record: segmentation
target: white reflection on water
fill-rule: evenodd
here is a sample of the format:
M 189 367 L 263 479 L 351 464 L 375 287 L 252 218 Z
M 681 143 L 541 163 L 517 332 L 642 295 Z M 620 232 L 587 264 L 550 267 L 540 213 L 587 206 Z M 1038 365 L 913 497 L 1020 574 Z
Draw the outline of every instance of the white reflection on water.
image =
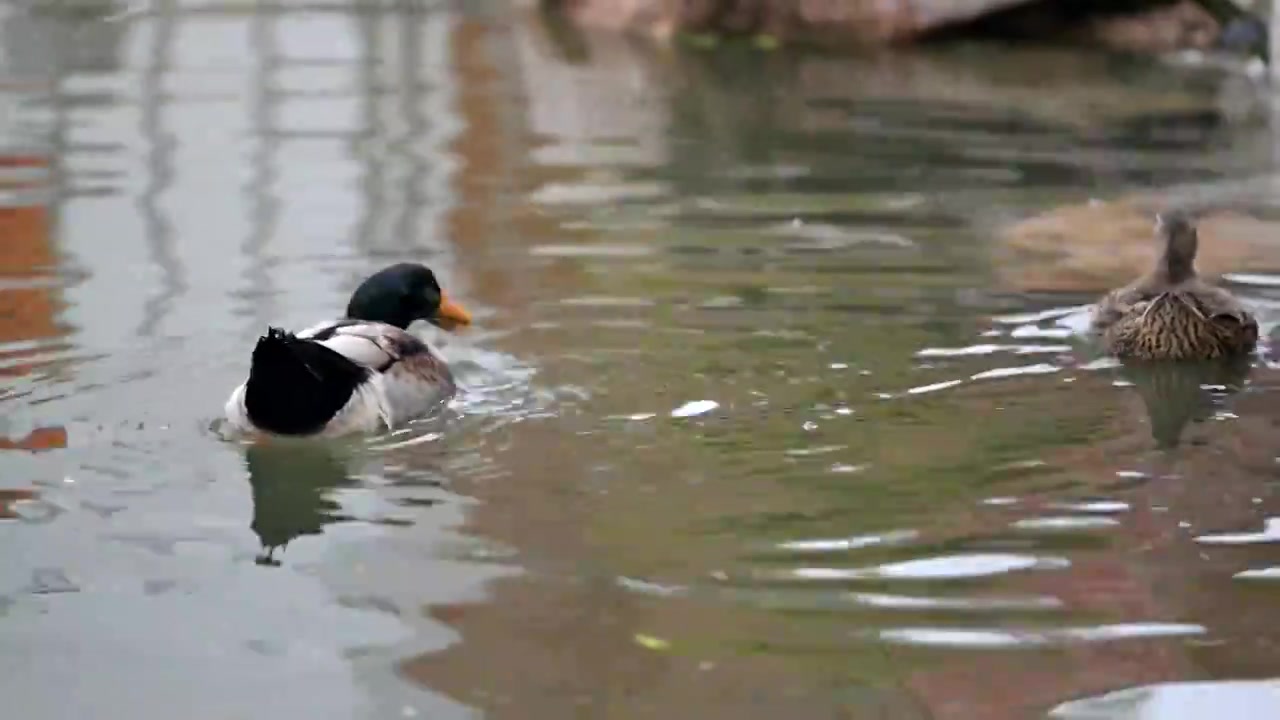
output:
M 779 549 L 798 552 L 835 552 L 872 547 L 900 544 L 918 538 L 919 532 L 912 530 L 899 530 L 885 533 L 854 536 L 846 538 L 797 540 L 783 542 L 778 545 Z
M 1071 530 L 1092 529 L 1119 526 L 1119 521 L 1108 517 L 1086 516 L 1044 516 L 1046 517 L 1027 518 L 1021 519 L 1012 523 L 1012 528 L 1024 530 Z
M 1196 541 L 1205 544 L 1237 545 L 1265 543 L 1280 541 L 1280 518 L 1266 518 L 1263 530 L 1256 532 L 1224 533 L 1202 535 L 1195 538 Z
M 1280 680 L 1245 681 L 1164 683 L 1125 689 L 1090 698 L 1084 698 L 1063 703 L 1049 711 L 1049 717 L 1058 720 L 1201 720 L 1207 718 L 1268 718 L 1280 715 Z
M 670 415 L 677 418 L 690 417 L 707 413 L 719 407 L 719 403 L 711 400 L 699 400 L 686 403 L 671 411 Z
M 1061 368 L 1046 363 L 1034 364 L 1035 365 L 1004 368 L 996 368 L 971 375 L 971 380 L 996 379 L 1010 377 L 1030 375 L 1049 374 L 1059 372 Z
M 956 348 L 926 348 L 916 352 L 916 357 L 923 358 L 957 357 L 990 355 L 1000 352 L 1010 352 L 1017 355 L 1036 354 L 1054 354 L 1071 352 L 1072 347 L 1068 345 L 1024 345 L 977 344 Z
M 1027 555 L 1011 553 L 969 553 L 911 560 L 864 568 L 803 567 L 783 572 L 785 577 L 804 580 L 858 580 L 869 579 L 932 580 L 978 578 L 1029 570 L 1063 569 L 1070 566 L 1070 561 L 1061 557 Z
M 1089 513 L 1117 513 L 1130 511 L 1131 507 L 1129 503 L 1122 501 L 1110 501 L 1100 500 L 1074 503 L 1052 503 L 1049 507 L 1069 511 Z
M 882 609 L 913 610 L 985 611 L 1032 610 L 1057 609 L 1063 607 L 1063 602 L 1057 598 L 1048 596 L 1026 596 L 960 597 L 936 597 L 878 593 L 850 593 L 849 598 L 857 604 Z
M 1090 627 L 1030 629 L 922 627 L 904 627 L 884 629 L 875 633 L 877 638 L 886 642 L 900 644 L 973 649 L 1030 648 L 1062 644 L 1114 641 L 1123 639 L 1177 637 L 1200 635 L 1207 631 L 1203 626 L 1194 624 L 1162 623 L 1122 623 Z

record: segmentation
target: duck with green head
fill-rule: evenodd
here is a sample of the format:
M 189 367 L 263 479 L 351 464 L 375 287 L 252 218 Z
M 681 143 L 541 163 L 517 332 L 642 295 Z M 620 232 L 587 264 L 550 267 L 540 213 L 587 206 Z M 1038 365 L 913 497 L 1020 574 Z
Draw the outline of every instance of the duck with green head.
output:
M 1244 355 L 1253 351 L 1257 345 L 1258 327 L 1256 320 L 1232 294 L 1201 279 L 1195 269 L 1198 235 L 1191 217 L 1183 211 L 1168 211 L 1156 216 L 1155 236 L 1161 251 L 1154 268 L 1133 283 L 1104 295 L 1093 310 L 1092 327 L 1108 352 L 1121 358 L 1144 360 L 1203 360 Z
M 259 339 L 253 352 L 248 379 L 233 391 L 225 407 L 226 419 L 236 430 L 286 436 L 323 436 L 397 428 L 407 421 L 425 415 L 454 394 L 456 386 L 448 366 L 422 340 L 406 331 L 415 320 L 424 320 L 449 331 L 470 323 L 470 315 L 460 306 L 447 299 L 431 270 L 421 264 L 403 263 L 387 267 L 365 280 L 352 295 L 344 318 L 321 323 L 296 333 L 273 327 Z

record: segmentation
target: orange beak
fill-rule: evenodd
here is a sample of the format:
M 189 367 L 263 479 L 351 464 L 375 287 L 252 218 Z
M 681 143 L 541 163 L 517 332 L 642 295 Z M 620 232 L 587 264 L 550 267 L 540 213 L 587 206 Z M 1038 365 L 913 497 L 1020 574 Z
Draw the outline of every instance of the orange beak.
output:
M 471 325 L 472 320 L 470 314 L 461 306 L 449 300 L 442 291 L 440 306 L 430 321 L 446 330 L 452 331 L 461 326 Z

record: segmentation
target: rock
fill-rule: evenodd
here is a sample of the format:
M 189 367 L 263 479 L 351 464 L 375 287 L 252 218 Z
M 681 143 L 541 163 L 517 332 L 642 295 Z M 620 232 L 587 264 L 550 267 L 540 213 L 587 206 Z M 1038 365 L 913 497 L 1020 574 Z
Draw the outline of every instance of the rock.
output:
M 1226 23 L 1218 39 L 1218 46 L 1229 51 L 1244 55 L 1256 55 L 1266 58 L 1269 53 L 1269 35 L 1267 25 L 1259 18 L 1249 15 L 1242 15 Z
M 566 0 L 559 4 L 575 19 L 584 24 L 617 29 L 630 29 L 665 38 L 678 31 L 742 34 L 766 34 L 785 39 L 822 36 L 861 43 L 879 43 L 914 37 L 943 26 L 973 19 L 983 14 L 1022 4 L 1028 0 L 953 0 L 943 3 L 913 0 L 698 0 Z
M 951 0 L 944 2 L 920 0 L 544 0 L 543 4 L 563 10 L 582 24 L 619 30 L 627 29 L 665 38 L 679 31 L 742 34 L 766 34 L 786 39 L 826 37 L 862 43 L 879 43 L 915 37 L 944 26 L 968 21 L 985 14 L 1024 4 L 1029 0 Z
M 1207 50 L 1215 46 L 1221 33 L 1221 28 L 1217 21 L 1193 0 L 1183 0 L 1166 7 L 1157 7 L 1138 13 L 1114 16 L 1104 16 L 1089 20 L 1071 33 L 1074 39 L 1083 43 L 1132 52 L 1155 53 L 1189 49 Z
M 1017 222 L 998 233 L 994 265 L 1002 287 L 1020 291 L 1100 291 L 1128 282 L 1151 268 L 1157 250 L 1153 239 L 1153 212 L 1164 203 L 1147 196 L 1066 206 Z M 1208 278 L 1234 271 L 1280 269 L 1280 247 L 1273 239 L 1280 236 L 1280 222 L 1259 219 L 1238 210 L 1219 209 L 1206 211 L 1199 219 L 1200 244 L 1197 268 Z
M 1075 40 L 1119 50 L 1153 52 L 1190 48 L 1208 49 L 1217 44 L 1222 30 L 1217 20 L 1193 0 L 1179 0 L 1173 3 L 1152 2 L 1150 7 L 1123 14 L 1115 12 L 1113 4 L 1018 0 L 755 0 L 542 0 L 542 5 L 561 10 L 583 25 L 634 31 L 664 39 L 678 32 L 766 35 L 782 40 L 815 41 L 830 45 L 869 45 L 916 40 L 945 29 L 970 26 L 999 34 Z

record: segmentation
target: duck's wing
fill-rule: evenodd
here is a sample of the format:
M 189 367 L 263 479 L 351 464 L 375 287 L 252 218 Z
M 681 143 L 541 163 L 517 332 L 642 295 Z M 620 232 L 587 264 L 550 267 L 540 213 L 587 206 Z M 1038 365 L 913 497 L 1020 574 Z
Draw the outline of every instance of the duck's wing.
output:
M 1146 291 L 1145 286 L 1137 283 L 1111 291 L 1098 300 L 1093 310 L 1091 323 L 1094 331 L 1103 331 L 1134 312 L 1142 309 L 1141 304 L 1150 299 L 1150 293 Z
M 377 373 L 385 372 L 397 363 L 420 354 L 431 354 L 425 342 L 398 328 L 387 324 L 358 320 L 346 319 L 319 324 L 297 333 L 297 337 L 315 341 L 341 354 L 351 360 Z
M 1201 309 L 1203 315 L 1211 319 L 1231 319 L 1243 326 L 1255 325 L 1256 321 L 1254 317 L 1234 295 L 1227 290 L 1205 283 L 1198 283 L 1190 292 Z
M 453 395 L 456 385 L 448 366 L 434 354 L 423 340 L 394 326 L 363 321 L 340 321 L 320 329 L 313 338 L 356 362 L 368 367 L 376 373 L 373 381 L 385 399 L 385 410 L 393 425 L 429 412 L 441 401 Z
M 377 343 L 358 334 L 373 336 L 372 327 L 361 330 L 360 326 L 377 325 L 358 321 L 343 320 L 322 323 L 292 335 L 294 339 L 325 346 L 324 353 L 335 352 L 369 370 L 368 376 L 353 389 L 343 405 L 329 417 L 317 434 L 328 435 L 371 430 L 383 425 L 391 426 L 395 415 L 389 407 L 380 379 L 380 368 L 394 362 L 393 355 Z M 247 381 L 234 389 L 224 408 L 224 415 L 233 432 L 244 433 L 262 429 L 249 413 L 246 401 L 249 386 Z M 288 404 L 287 395 L 274 400 Z M 320 378 L 321 385 L 327 381 Z

